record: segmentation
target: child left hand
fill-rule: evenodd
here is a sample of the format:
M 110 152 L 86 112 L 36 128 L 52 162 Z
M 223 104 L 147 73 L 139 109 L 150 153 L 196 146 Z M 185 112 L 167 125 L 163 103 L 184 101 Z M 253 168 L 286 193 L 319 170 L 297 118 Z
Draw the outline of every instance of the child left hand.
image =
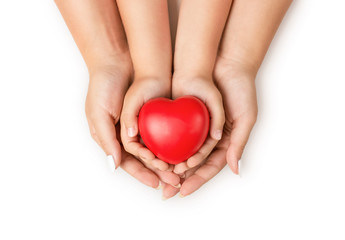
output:
M 135 79 L 133 83 L 130 87 L 125 96 L 124 103 L 121 115 L 121 137 L 123 145 L 126 151 L 141 159 L 146 165 L 152 166 L 160 170 L 164 171 L 169 169 L 169 164 L 161 160 L 157 159 L 155 155 L 147 148 L 142 144 L 140 142 L 138 127 L 138 118 L 139 112 L 144 103 L 151 99 L 161 97 L 170 97 L 170 81 L 165 81 L 161 79 L 149 78 L 145 78 L 141 79 Z

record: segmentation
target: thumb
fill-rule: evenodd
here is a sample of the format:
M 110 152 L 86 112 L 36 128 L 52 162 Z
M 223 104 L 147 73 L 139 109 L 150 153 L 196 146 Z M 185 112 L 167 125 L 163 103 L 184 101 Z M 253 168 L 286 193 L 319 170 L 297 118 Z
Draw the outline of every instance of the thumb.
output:
M 141 107 L 144 103 L 138 99 L 137 98 L 136 96 L 126 95 L 121 115 L 121 126 L 124 127 L 127 134 L 127 137 L 131 138 L 136 136 L 137 134 L 138 136 L 138 115 L 141 108 Z
M 249 137 L 251 131 L 254 125 L 255 121 L 253 121 L 245 119 L 241 119 L 234 121 L 232 129 L 230 135 L 230 143 L 229 147 L 227 151 L 227 157 L 226 155 L 227 162 L 230 168 L 235 174 L 239 174 L 239 168 L 238 161 L 240 160 Z
M 222 98 L 221 94 L 217 91 L 216 92 L 206 99 L 206 104 L 210 113 L 211 120 L 210 123 L 210 135 L 214 140 L 219 141 L 222 137 L 223 129 L 225 121 L 225 116 Z
M 121 161 L 121 147 L 117 139 L 116 135 L 115 122 L 112 116 L 108 114 L 104 113 L 103 113 L 99 115 L 92 121 L 95 131 L 95 133 L 97 137 L 98 143 L 103 150 L 106 154 L 112 167 L 112 171 L 113 171 L 120 165 Z

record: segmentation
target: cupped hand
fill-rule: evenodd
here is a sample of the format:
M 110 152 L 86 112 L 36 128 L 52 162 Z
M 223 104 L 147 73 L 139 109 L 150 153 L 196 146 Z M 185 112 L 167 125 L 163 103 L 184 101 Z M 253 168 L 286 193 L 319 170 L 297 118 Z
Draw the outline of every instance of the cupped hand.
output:
M 174 166 L 174 172 L 178 174 L 182 174 L 189 169 L 195 167 L 204 161 L 211 152 L 218 142 L 222 137 L 223 129 L 225 118 L 223 106 L 222 97 L 219 91 L 214 84 L 212 76 L 208 77 L 190 77 L 181 75 L 175 72 L 172 83 L 172 93 L 174 99 L 183 96 L 188 95 L 192 95 L 197 97 L 204 102 L 208 109 L 210 114 L 210 129 L 209 134 L 204 143 L 202 147 L 195 154 L 185 161 Z
M 144 164 L 132 155 L 126 152 L 121 145 L 120 136 L 120 126 L 119 121 L 124 97 L 131 81 L 132 75 L 132 68 L 130 58 L 125 57 L 120 59 L 119 56 L 115 62 L 120 64 L 108 64 L 103 66 L 99 66 L 90 70 L 90 79 L 85 108 L 87 118 L 91 135 L 94 139 L 107 155 L 112 157 L 116 168 L 120 166 L 124 170 L 144 184 L 154 188 L 158 187 L 160 181 L 164 187 L 163 195 L 165 191 L 169 196 L 175 195 L 181 179 L 171 171 L 161 171 L 157 169 L 150 168 L 149 166 Z
M 120 167 L 132 176 L 142 183 L 150 187 L 158 189 L 162 187 L 163 189 L 163 193 L 162 195 L 163 199 L 172 197 L 178 193 L 181 185 L 180 182 L 181 180 L 179 176 L 171 171 L 162 171 L 149 165 L 144 162 L 138 160 L 136 157 L 129 153 L 122 147 L 121 152 L 121 163 Z M 118 141 L 121 143 L 120 132 L 120 125 L 117 123 L 116 128 Z
M 255 123 L 257 115 L 257 106 L 255 82 L 255 72 L 238 63 L 218 56 L 215 67 L 214 74 L 215 81 L 223 97 L 224 106 L 226 119 L 224 127 L 223 136 L 205 162 L 185 172 L 185 179 L 181 186 L 180 193 L 183 196 L 189 195 L 198 189 L 204 184 L 220 172 L 227 163 L 235 174 L 239 173 L 239 162 L 251 131 Z
M 147 165 L 158 169 L 162 171 L 172 170 L 172 167 L 167 163 L 159 159 L 142 143 L 139 135 L 138 122 L 138 117 L 141 107 L 149 100 L 154 98 L 163 97 L 169 98 L 171 94 L 171 79 L 166 80 L 154 78 L 136 78 L 128 90 L 125 96 L 121 117 L 121 138 L 125 150 L 141 160 Z
M 85 110 L 91 135 L 94 139 L 107 155 L 113 158 L 116 168 L 121 164 L 121 148 L 116 135 L 115 125 L 119 122 L 122 105 L 124 96 L 128 88 L 133 71 L 131 61 L 129 55 L 121 55 L 109 64 L 101 64 L 96 67 L 89 69 L 90 77 L 88 91 L 86 99 Z

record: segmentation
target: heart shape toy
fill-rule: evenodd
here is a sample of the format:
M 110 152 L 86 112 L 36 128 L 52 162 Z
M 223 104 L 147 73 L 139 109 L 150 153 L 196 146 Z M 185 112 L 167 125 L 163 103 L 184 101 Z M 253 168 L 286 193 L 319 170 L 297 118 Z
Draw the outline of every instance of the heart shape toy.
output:
M 144 104 L 139 113 L 139 132 L 146 146 L 160 159 L 171 164 L 177 164 L 186 160 L 198 151 L 204 142 L 208 134 L 209 128 L 209 113 L 204 103 L 194 96 L 184 96 L 175 100 L 171 100 L 166 98 L 158 98 L 150 100 Z

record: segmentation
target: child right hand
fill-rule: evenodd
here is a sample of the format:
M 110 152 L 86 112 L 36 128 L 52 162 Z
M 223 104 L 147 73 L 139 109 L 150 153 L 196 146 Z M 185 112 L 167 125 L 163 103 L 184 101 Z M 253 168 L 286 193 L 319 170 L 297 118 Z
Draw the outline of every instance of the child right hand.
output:
M 172 170 L 168 163 L 158 159 L 156 157 L 153 153 L 140 142 L 140 136 L 138 136 L 138 117 L 141 107 L 150 99 L 161 97 L 170 97 L 171 87 L 171 80 L 158 79 L 154 78 L 137 78 L 133 83 L 128 90 L 125 96 L 121 117 L 121 137 L 123 145 L 126 151 L 139 158 L 147 165 L 158 169 L 164 171 L 169 169 Z
M 192 75 L 186 75 L 180 74 L 175 72 L 172 83 L 173 93 L 173 97 L 174 99 L 181 96 L 188 95 L 192 95 L 197 97 L 204 102 L 208 109 L 210 114 L 210 129 L 209 134 L 202 147 L 192 156 L 184 162 L 177 164 L 174 168 L 174 173 L 183 175 L 185 171 L 186 171 L 202 163 L 208 156 L 212 151 L 218 142 L 222 137 L 223 129 L 225 118 L 222 97 L 219 91 L 215 85 L 211 76 L 209 77 L 198 77 L 198 74 Z

